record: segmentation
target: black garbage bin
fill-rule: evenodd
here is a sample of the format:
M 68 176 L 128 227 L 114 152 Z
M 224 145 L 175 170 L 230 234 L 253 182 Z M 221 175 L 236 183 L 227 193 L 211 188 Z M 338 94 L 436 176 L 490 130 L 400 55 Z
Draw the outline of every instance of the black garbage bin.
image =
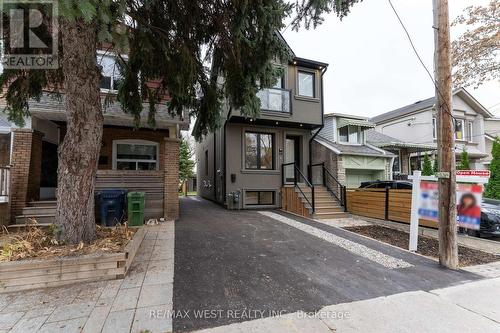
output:
M 98 205 L 98 209 L 100 217 L 100 222 L 101 226 L 106 226 L 108 227 L 116 225 L 117 223 L 121 223 L 126 215 L 125 206 L 126 208 L 126 198 L 127 190 L 121 189 L 108 189 L 104 190 L 99 190 L 96 194 Z

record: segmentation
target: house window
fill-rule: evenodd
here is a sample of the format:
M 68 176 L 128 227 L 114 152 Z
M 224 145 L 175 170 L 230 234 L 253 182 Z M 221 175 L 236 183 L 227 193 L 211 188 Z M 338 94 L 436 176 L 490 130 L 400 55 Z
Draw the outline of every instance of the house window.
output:
M 433 129 L 432 127 L 433 133 L 432 131 L 433 135 L 433 138 L 436 139 L 437 137 L 437 127 L 436 118 L 432 118 L 432 123 Z
M 468 124 L 468 141 L 471 142 L 473 141 L 473 123 L 471 122 L 466 123 Z
M 345 143 L 361 143 L 361 130 L 359 126 L 347 125 L 349 126 L 344 126 L 340 128 L 339 129 L 339 141 Z
M 245 203 L 247 206 L 268 205 L 274 205 L 275 192 L 273 191 L 246 191 L 245 194 Z
M 302 96 L 311 97 L 315 97 L 315 74 L 311 72 L 299 71 L 298 72 L 298 95 Z
M 249 132 L 245 132 L 245 169 L 270 170 L 274 169 L 274 134 L 267 133 Z
M 280 89 L 284 89 L 285 85 L 284 83 L 285 79 L 284 75 L 280 76 L 282 77 L 277 78 L 277 80 L 275 84 L 274 83 L 273 88 Z
M 141 140 L 117 140 L 113 142 L 113 169 L 118 170 L 158 170 L 158 143 Z
M 100 89 L 107 91 L 116 92 L 118 89 L 118 85 L 122 77 L 115 57 L 108 55 L 98 55 L 97 61 L 101 68 L 101 74 Z
M 456 119 L 455 122 L 455 139 L 458 140 L 464 140 L 464 120 L 462 119 Z

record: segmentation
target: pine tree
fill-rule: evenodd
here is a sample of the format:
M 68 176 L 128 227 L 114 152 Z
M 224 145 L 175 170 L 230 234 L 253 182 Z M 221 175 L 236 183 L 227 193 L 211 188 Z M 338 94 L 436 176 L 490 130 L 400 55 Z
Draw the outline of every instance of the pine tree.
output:
M 423 176 L 430 176 L 433 174 L 433 170 L 431 162 L 429 157 L 427 153 L 424 156 L 423 162 L 422 173 Z
M 460 162 L 457 168 L 457 170 L 470 170 L 470 165 L 469 156 L 467 151 L 465 147 L 464 148 L 461 154 Z
M 488 184 L 486 185 L 486 189 L 484 195 L 486 197 L 500 200 L 500 137 L 497 136 L 493 143 L 492 152 L 492 158 L 489 169 L 491 174 Z
M 437 155 L 434 159 L 433 164 L 433 174 L 436 175 L 439 170 Z
M 180 115 L 187 108 L 198 121 L 193 133 L 197 140 L 220 125 L 221 100 L 225 97 L 231 107 L 240 109 L 245 116 L 256 117 L 260 112 L 260 102 L 256 95 L 258 89 L 272 87 L 279 73 L 271 63 L 275 60 L 286 62 L 291 58 L 288 49 L 276 32 L 284 27 L 283 21 L 291 13 L 293 6 L 284 0 L 267 0 L 223 2 L 213 0 L 141 1 L 113 0 L 59 0 L 60 51 L 61 68 L 54 70 L 5 69 L 0 76 L 0 93 L 4 93 L 10 120 L 22 125 L 29 114 L 29 99 L 39 99 L 49 86 L 52 94 L 64 93 L 67 124 L 65 138 L 59 149 L 57 204 L 55 223 L 61 241 L 74 244 L 95 239 L 94 196 L 94 185 L 103 129 L 103 119 L 100 96 L 100 70 L 96 60 L 96 51 L 99 44 L 110 43 L 115 54 L 128 54 L 127 61 L 118 55 L 123 78 L 119 88 L 118 99 L 124 111 L 133 115 L 136 126 L 140 123 L 143 101 L 149 101 L 148 123 L 154 127 L 156 105 L 167 90 L 170 97 L 168 108 L 172 115 Z M 333 11 L 340 17 L 347 15 L 350 7 L 359 0 L 311 0 L 308 5 L 297 6 L 296 28 L 302 21 L 320 23 L 320 14 Z M 10 22 L 6 11 L 2 23 L 5 36 L 9 35 Z M 20 50 L 10 49 L 8 43 L 4 43 L 4 53 L 10 54 Z M 155 87 L 145 84 L 150 81 L 159 82 Z M 219 77 L 225 77 L 224 85 L 219 84 Z M 210 71 L 206 65 L 208 60 L 212 61 Z M 19 0 L 20 8 L 25 5 Z
M 179 179 L 181 183 L 186 182 L 189 178 L 193 176 L 194 161 L 192 159 L 193 153 L 189 141 L 184 138 L 180 142 L 179 165 Z

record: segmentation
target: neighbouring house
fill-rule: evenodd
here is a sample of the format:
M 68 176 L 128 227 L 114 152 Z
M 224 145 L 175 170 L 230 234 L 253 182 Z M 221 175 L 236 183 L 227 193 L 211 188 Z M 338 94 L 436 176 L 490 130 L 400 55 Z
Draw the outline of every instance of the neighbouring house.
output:
M 392 165 L 396 157 L 396 155 L 370 144 L 367 140 L 367 133 L 376 125 L 369 122 L 367 118 L 343 114 L 333 113 L 324 115 L 324 126 L 314 140 L 313 147 L 313 165 L 325 161 L 325 166 L 332 176 L 336 178 L 339 183 L 351 188 L 358 188 L 362 182 L 378 180 L 392 180 Z M 314 167 L 313 169 L 314 180 L 316 183 L 321 181 L 322 173 Z
M 148 104 L 144 103 L 144 113 L 139 128 L 134 128 L 134 118 L 122 110 L 115 97 L 117 93 L 116 84 L 120 76 L 114 56 L 108 52 L 98 52 L 97 56 L 102 68 L 101 90 L 103 106 L 104 124 L 102 145 L 98 163 L 98 170 L 95 182 L 96 190 L 118 188 L 130 191 L 141 191 L 146 193 L 145 217 L 177 219 L 179 212 L 178 190 L 179 182 L 178 171 L 180 131 L 189 129 L 189 117 L 187 113 L 183 116 L 172 116 L 167 109 L 168 95 L 157 105 L 156 122 L 154 129 L 147 124 Z M 25 125 L 22 129 L 8 123 L 9 139 L 0 138 L 0 147 L 10 146 L 13 153 L 9 157 L 10 173 L 10 215 L 19 223 L 24 223 L 29 218 L 35 218 L 40 222 L 52 222 L 55 215 L 57 178 L 58 148 L 64 139 L 66 130 L 66 115 L 64 103 L 64 94 L 58 99 L 45 92 L 39 101 L 32 100 L 29 104 L 30 116 L 25 118 Z M 5 100 L 0 98 L 0 109 L 6 108 Z M 3 147 L 0 162 L 8 155 Z
M 483 164 L 489 168 L 492 158 L 492 152 L 493 142 L 496 137 L 500 137 L 500 117 L 489 118 L 485 119 L 485 134 L 486 152 L 488 155 L 484 160 Z
M 421 169 L 425 152 L 431 154 L 436 150 L 437 138 L 436 121 L 435 96 L 377 116 L 370 119 L 371 122 L 376 124 L 376 131 L 410 145 L 419 145 L 429 146 L 428 150 L 417 147 L 419 151 L 409 152 L 409 169 L 402 168 L 402 173 L 408 173 Z M 453 91 L 453 111 L 455 134 L 455 154 L 458 163 L 462 150 L 467 149 L 472 169 L 484 169 L 488 154 L 486 143 L 485 128 L 485 121 L 494 116 L 485 108 L 469 93 L 463 88 Z M 390 145 L 383 148 L 391 149 Z M 396 144 L 392 148 L 397 148 Z
M 366 130 L 366 139 L 368 143 L 391 153 L 395 156 L 392 166 L 392 180 L 404 180 L 408 179 L 408 175 L 411 174 L 410 167 L 411 163 L 409 158 L 413 155 L 421 156 L 423 154 L 427 153 L 432 159 L 436 152 L 436 146 L 433 144 L 428 144 L 405 142 L 381 133 L 373 129 Z M 417 167 L 420 171 L 420 165 L 417 166 L 413 166 L 415 171 Z
M 310 166 L 310 148 L 312 144 L 313 132 L 323 125 L 323 75 L 327 69 L 327 64 L 313 60 L 298 58 L 290 48 L 292 59 L 289 63 L 274 63 L 283 69 L 283 75 L 272 88 L 262 90 L 258 93 L 261 103 L 261 115 L 256 118 L 247 117 L 237 109 L 232 109 L 225 103 L 221 112 L 223 121 L 221 128 L 203 138 L 196 146 L 197 182 L 198 194 L 202 197 L 209 199 L 226 206 L 247 209 L 276 208 L 280 207 L 287 209 L 288 202 L 285 193 L 290 190 L 290 195 L 302 207 L 312 213 L 314 204 L 311 195 L 312 188 L 308 187 L 308 170 Z M 293 189 L 304 192 L 304 201 L 310 201 L 303 206 Z M 329 194 L 325 194 L 325 200 L 333 200 Z M 325 189 L 316 188 L 315 191 L 321 192 Z

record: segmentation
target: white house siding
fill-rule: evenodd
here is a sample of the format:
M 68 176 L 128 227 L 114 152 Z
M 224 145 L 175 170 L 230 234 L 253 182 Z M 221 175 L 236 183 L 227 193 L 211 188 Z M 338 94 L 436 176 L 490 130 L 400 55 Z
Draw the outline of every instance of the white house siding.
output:
M 379 132 L 393 137 L 405 142 L 431 144 L 434 142 L 433 135 L 432 120 L 433 116 L 432 109 L 427 109 L 414 114 L 408 115 L 394 119 L 384 123 L 378 123 L 375 129 Z
M 319 135 L 324 138 L 330 141 L 335 142 L 336 140 L 336 121 L 335 117 L 325 117 L 324 122 L 324 126 L 322 130 L 320 131 Z

